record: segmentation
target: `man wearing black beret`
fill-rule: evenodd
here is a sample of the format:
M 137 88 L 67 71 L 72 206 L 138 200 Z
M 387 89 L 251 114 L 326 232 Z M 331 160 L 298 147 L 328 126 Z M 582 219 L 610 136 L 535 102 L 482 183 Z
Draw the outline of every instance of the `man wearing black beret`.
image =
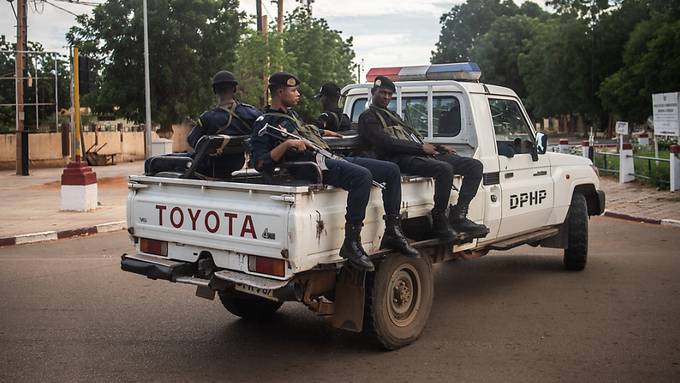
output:
M 374 266 L 361 245 L 360 233 L 362 228 L 373 180 L 386 183 L 386 187 L 383 191 L 383 203 L 386 214 L 386 227 L 381 247 L 394 249 L 407 256 L 418 257 L 418 251 L 409 245 L 400 228 L 399 213 L 401 202 L 401 179 L 398 166 L 389 162 L 357 157 L 345 157 L 346 160 L 326 159 L 323 174 L 323 183 L 341 188 L 348 191 L 346 212 L 345 237 L 339 253 L 358 269 L 369 271 L 374 270 Z M 316 161 L 314 154 L 310 149 L 310 142 L 326 150 L 331 149 L 321 136 L 338 136 L 334 132 L 303 123 L 292 108 L 298 103 L 300 96 L 298 88 L 299 80 L 290 73 L 278 72 L 269 77 L 269 87 L 271 98 L 271 105 L 266 107 L 262 116 L 255 121 L 251 140 L 252 156 L 255 168 L 261 172 L 271 172 L 277 164 L 290 161 Z M 283 141 L 267 135 L 257 134 L 267 124 L 281 127 L 304 138 L 304 140 L 290 139 Z M 307 168 L 292 168 L 291 171 L 296 179 L 315 180 L 314 172 Z
M 365 146 L 369 147 L 378 158 L 398 164 L 402 172 L 415 175 L 433 177 L 435 181 L 433 217 L 433 230 L 438 237 L 448 241 L 460 241 L 463 237 L 462 233 L 469 238 L 485 237 L 489 228 L 467 219 L 469 205 L 476 194 L 482 178 L 483 166 L 481 162 L 472 158 L 458 156 L 453 152 L 424 142 L 423 137 L 397 114 L 386 109 L 396 89 L 394 83 L 387 77 L 377 75 L 372 88 L 372 105 L 360 115 L 358 132 Z M 454 173 L 463 176 L 457 204 L 451 208 L 447 218 L 447 214 Z
M 212 81 L 212 88 L 218 99 L 218 106 L 202 113 L 197 123 L 188 135 L 187 140 L 191 147 L 195 148 L 200 138 L 206 135 L 224 134 L 229 135 L 250 135 L 252 131 L 252 125 L 260 113 L 255 107 L 235 100 L 235 93 L 238 83 L 233 74 L 223 69 L 214 75 Z M 243 153 L 232 153 L 206 157 L 205 161 L 198 166 L 198 172 L 211 177 L 230 177 L 232 172 L 241 169 L 246 161 Z
M 320 98 L 323 111 L 318 118 L 316 125 L 320 128 L 339 132 L 349 130 L 351 129 L 351 122 L 349 118 L 338 106 L 341 95 L 339 86 L 331 81 L 323 84 L 315 98 Z

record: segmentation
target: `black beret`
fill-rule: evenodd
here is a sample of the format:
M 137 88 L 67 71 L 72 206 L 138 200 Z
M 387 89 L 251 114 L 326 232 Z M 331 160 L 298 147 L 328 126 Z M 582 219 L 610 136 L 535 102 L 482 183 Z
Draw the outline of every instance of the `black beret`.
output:
M 284 86 L 288 86 L 293 87 L 297 86 L 301 83 L 298 78 L 291 74 L 286 72 L 278 72 L 273 74 L 269 77 L 268 82 L 269 86 L 277 86 L 275 85 Z
M 388 78 L 384 76 L 377 76 L 374 81 L 373 89 L 379 88 L 383 88 L 391 90 L 392 92 L 396 92 L 396 88 L 393 82 Z
M 318 98 L 322 96 L 333 97 L 339 97 L 340 95 L 341 90 L 338 86 L 338 85 L 333 82 L 327 82 L 322 85 L 318 93 L 314 97 L 314 98 Z
M 218 72 L 213 76 L 212 83 L 213 87 L 214 86 L 218 84 L 226 84 L 237 85 L 238 83 L 235 78 L 233 74 L 233 73 L 230 72 L 225 70 L 223 70 Z

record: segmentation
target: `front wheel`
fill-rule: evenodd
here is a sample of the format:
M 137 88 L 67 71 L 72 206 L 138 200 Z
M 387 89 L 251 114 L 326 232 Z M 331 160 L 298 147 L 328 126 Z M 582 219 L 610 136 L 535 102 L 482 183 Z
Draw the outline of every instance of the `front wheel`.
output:
M 375 273 L 367 274 L 365 316 L 364 327 L 367 334 L 376 340 L 385 348 L 389 350 L 397 349 L 412 343 L 420 336 L 428 319 L 432 307 L 434 287 L 431 262 L 424 258 L 409 258 L 399 255 L 390 255 L 378 267 Z
M 587 203 L 584 194 L 574 194 L 571 203 L 569 210 L 566 224 L 568 229 L 568 235 L 567 246 L 564 251 L 564 265 L 567 270 L 579 271 L 584 269 L 587 261 L 588 249 L 588 218 Z
M 276 311 L 280 308 L 283 302 L 277 302 L 233 291 L 228 291 L 224 292 L 220 292 L 219 295 L 220 300 L 224 307 L 231 313 L 245 319 L 260 320 L 272 317 Z

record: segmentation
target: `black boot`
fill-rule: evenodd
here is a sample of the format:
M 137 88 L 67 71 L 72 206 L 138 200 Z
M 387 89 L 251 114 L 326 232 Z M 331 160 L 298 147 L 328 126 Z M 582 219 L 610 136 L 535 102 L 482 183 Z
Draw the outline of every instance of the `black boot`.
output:
M 415 258 L 419 257 L 419 254 L 417 250 L 409 244 L 401 229 L 399 215 L 387 215 L 384 217 L 386 226 L 384 234 L 381 243 L 380 248 L 386 248 L 398 251 L 403 255 L 408 257 Z
M 459 242 L 462 238 L 460 234 L 450 226 L 447 215 L 445 211 L 437 212 L 433 210 L 432 213 L 432 220 L 433 224 L 432 227 L 434 235 L 447 242 Z
M 468 210 L 468 205 L 458 205 L 450 207 L 449 215 L 450 223 L 455 229 L 464 233 L 469 239 L 478 238 L 483 238 L 489 233 L 489 229 L 484 225 L 475 223 L 467 218 Z
M 348 260 L 355 267 L 363 271 L 372 271 L 375 269 L 373 264 L 363 249 L 361 243 L 360 234 L 363 224 L 351 224 L 347 223 L 345 226 L 345 238 L 340 251 L 340 256 Z

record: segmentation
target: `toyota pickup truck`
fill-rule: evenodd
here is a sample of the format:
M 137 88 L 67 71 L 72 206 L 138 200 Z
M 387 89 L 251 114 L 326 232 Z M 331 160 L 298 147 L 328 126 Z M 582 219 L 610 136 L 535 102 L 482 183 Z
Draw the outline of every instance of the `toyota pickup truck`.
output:
M 600 189 L 597 170 L 588 158 L 546 151 L 547 135 L 536 131 L 519 97 L 510 89 L 478 82 L 481 72 L 475 63 L 375 69 L 368 72 L 368 83 L 349 85 L 343 89 L 344 109 L 354 123 L 370 101 L 371 76 L 386 75 L 395 81 L 397 91 L 390 107 L 424 135 L 426 141 L 455 149 L 459 155 L 475 157 L 484 164 L 483 181 L 470 208 L 469 218 L 490 227 L 488 236 L 463 243 L 444 243 L 430 235 L 433 179 L 402 175 L 402 219 L 404 232 L 421 254 L 416 260 L 379 248 L 384 227 L 380 189 L 373 189 L 362 234 L 363 245 L 377 267 L 374 272 L 364 273 L 352 268 L 338 255 L 343 238 L 346 191 L 316 182 L 304 184 L 291 178 L 284 167 L 271 174 L 261 174 L 247 167 L 224 179 L 210 179 L 195 172 L 197 162 L 207 155 L 225 151 L 242 152 L 247 137 L 208 136 L 198 144 L 195 157 L 166 156 L 147 159 L 145 175 L 130 176 L 127 210 L 128 232 L 137 252 L 122 255 L 121 269 L 151 278 L 196 286 L 196 296 L 212 299 L 217 295 L 227 311 L 246 319 L 259 319 L 274 315 L 284 302 L 301 302 L 336 328 L 364 333 L 386 349 L 396 349 L 414 342 L 421 334 L 429 316 L 434 292 L 432 265 L 437 262 L 474 259 L 494 250 L 506 250 L 523 244 L 564 249 L 563 263 L 567 270 L 583 270 L 588 257 L 588 218 L 604 212 L 605 196 Z M 338 153 L 351 153 L 357 134 L 350 132 L 341 139 L 328 139 Z M 316 166 L 313 162 L 287 166 Z M 454 204 L 458 194 L 453 191 L 450 202 Z

